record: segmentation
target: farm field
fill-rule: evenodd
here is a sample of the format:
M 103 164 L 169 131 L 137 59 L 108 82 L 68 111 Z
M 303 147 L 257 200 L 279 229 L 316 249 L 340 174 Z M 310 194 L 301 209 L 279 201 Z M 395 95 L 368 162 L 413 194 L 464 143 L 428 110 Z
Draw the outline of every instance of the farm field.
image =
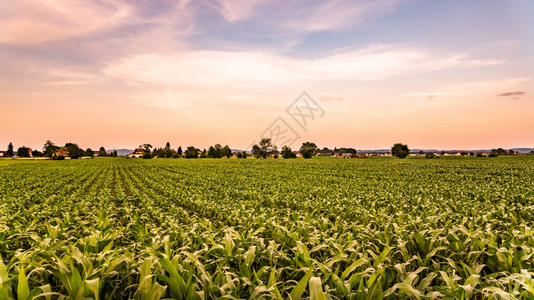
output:
M 151 159 L 98 158 L 85 160 L 48 161 L 14 163 L 0 162 L 0 299 L 69 298 L 122 299 L 126 298 L 225 299 L 273 298 L 290 299 L 474 298 L 532 299 L 534 295 L 533 231 L 534 215 L 534 156 L 494 158 L 452 157 L 437 159 L 408 158 L 403 160 L 390 158 L 348 159 L 314 158 L 309 160 Z

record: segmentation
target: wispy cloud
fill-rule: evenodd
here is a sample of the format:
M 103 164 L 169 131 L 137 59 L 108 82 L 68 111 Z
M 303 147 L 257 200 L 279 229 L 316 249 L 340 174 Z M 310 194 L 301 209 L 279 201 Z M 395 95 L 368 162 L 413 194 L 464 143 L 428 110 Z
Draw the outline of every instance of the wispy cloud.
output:
M 361 0 L 340 0 L 322 1 L 276 0 L 265 2 L 261 2 L 258 0 L 249 1 L 227 0 L 216 0 L 218 4 L 218 10 L 228 23 L 247 20 L 252 23 L 261 24 L 269 24 L 270 30 L 274 31 L 283 30 L 295 33 L 298 32 L 309 32 L 338 29 L 357 24 L 369 19 L 375 16 L 391 12 L 402 0 L 369 1 Z
M 517 91 L 513 92 L 507 92 L 496 95 L 497 96 L 505 97 L 514 96 L 518 96 L 526 94 L 526 92 L 522 91 Z
M 498 60 L 476 60 L 462 54 L 449 53 L 408 47 L 401 45 L 372 45 L 361 49 L 344 52 L 316 59 L 297 59 L 274 53 L 244 51 L 240 52 L 220 51 L 196 51 L 176 53 L 171 55 L 147 54 L 130 57 L 113 63 L 103 70 L 104 74 L 130 82 L 137 82 L 164 87 L 192 87 L 216 89 L 257 88 L 275 88 L 283 85 L 307 82 L 344 81 L 363 81 L 380 80 L 402 75 L 415 74 L 453 68 L 465 68 L 498 64 Z
M 319 100 L 324 101 L 342 101 L 345 99 L 341 97 L 333 97 L 329 96 L 325 96 L 320 98 L 319 99 Z
M 44 42 L 76 37 L 110 29 L 121 24 L 133 14 L 134 8 L 126 2 L 116 1 L 117 0 L 103 2 L 91 1 L 37 0 L 22 0 L 3 4 L 0 22 L 0 43 L 4 43 L 30 45 Z
M 496 94 L 499 90 L 508 89 L 519 88 L 529 82 L 529 78 L 521 77 L 523 78 L 507 78 L 496 80 L 492 80 L 469 82 L 431 90 L 420 91 L 406 94 L 404 95 L 405 97 L 424 98 L 428 100 L 441 99 L 452 99 L 456 98 L 463 99 L 472 99 L 475 97 L 487 97 L 492 95 L 501 96 L 517 96 L 525 94 L 525 92 L 519 91 Z

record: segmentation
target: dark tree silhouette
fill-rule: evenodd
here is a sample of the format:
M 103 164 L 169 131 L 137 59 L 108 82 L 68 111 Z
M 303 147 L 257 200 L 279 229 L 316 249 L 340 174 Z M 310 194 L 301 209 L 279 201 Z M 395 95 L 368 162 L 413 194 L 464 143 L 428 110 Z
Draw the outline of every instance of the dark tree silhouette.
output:
M 399 143 L 396 143 L 391 149 L 392 155 L 399 158 L 403 158 L 407 157 L 410 153 L 410 150 L 407 145 Z

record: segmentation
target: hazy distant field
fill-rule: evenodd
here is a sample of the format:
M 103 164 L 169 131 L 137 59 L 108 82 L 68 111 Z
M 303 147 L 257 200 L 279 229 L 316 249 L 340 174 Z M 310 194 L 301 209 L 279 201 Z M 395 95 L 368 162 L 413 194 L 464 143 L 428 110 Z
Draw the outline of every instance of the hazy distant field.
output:
M 453 157 L 436 159 L 410 158 L 403 160 L 393 158 L 284 160 L 225 159 L 215 160 L 97 158 L 88 160 L 24 162 L 0 159 L 0 298 L 26 298 L 40 294 L 69 297 L 210 299 L 220 297 L 244 299 L 259 298 L 365 299 L 387 297 L 442 298 L 477 298 L 493 296 L 524 298 L 534 297 L 533 263 L 534 181 L 534 157 L 501 157 L 495 158 Z

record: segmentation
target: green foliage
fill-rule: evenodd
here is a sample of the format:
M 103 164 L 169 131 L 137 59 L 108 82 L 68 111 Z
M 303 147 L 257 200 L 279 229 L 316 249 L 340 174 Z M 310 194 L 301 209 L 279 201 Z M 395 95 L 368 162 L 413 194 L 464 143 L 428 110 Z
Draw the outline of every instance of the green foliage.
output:
M 44 145 L 43 148 L 43 152 L 44 156 L 51 158 L 56 154 L 56 152 L 59 148 L 58 146 L 54 145 L 54 143 L 49 140 L 47 140 Z
M 199 149 L 195 148 L 197 147 L 190 146 L 186 149 L 185 153 L 185 157 L 188 158 L 198 158 L 199 156 Z
M 345 160 L 329 158 L 308 160 L 164 160 L 109 159 L 21 162 L 0 166 L 0 299 L 383 299 L 532 299 L 534 295 L 534 241 L 532 205 L 534 198 L 534 156 L 503 156 L 498 159 L 479 159 L 468 157 L 444 157 L 438 160 L 375 158 L 363 160 Z
M 6 152 L 6 156 L 9 157 L 13 157 L 14 155 L 14 148 L 11 142 L 8 145 L 8 147 Z
M 396 143 L 391 149 L 392 155 L 399 158 L 405 158 L 410 154 L 410 150 L 407 145 L 399 143 Z
M 294 154 L 291 148 L 287 146 L 283 146 L 281 152 L 282 157 L 285 159 L 292 158 L 296 158 L 296 154 Z
M 31 156 L 29 151 L 30 149 L 26 147 L 22 146 L 24 147 L 19 147 L 17 152 L 17 156 L 20 157 L 29 157 Z
M 43 153 L 37 150 L 33 150 L 32 155 L 34 157 L 42 157 L 43 155 Z
M 94 152 L 91 148 L 87 148 L 85 151 L 84 155 L 87 156 L 92 157 L 94 156 Z
M 85 153 L 77 144 L 73 143 L 67 143 L 65 146 L 65 148 L 68 152 L 68 156 L 72 159 L 76 159 L 81 157 L 84 156 Z
M 225 157 L 230 158 L 232 155 L 231 149 L 230 149 L 228 145 L 227 145 L 223 147 L 222 145 L 218 144 L 215 145 L 210 147 L 207 153 L 207 156 L 211 158 L 220 158 Z
M 98 156 L 103 157 L 107 156 L 107 154 L 106 150 L 103 146 L 101 147 L 100 147 L 99 151 Z
M 303 143 L 300 149 L 300 152 L 303 158 L 310 158 L 316 154 L 318 148 L 315 143 L 308 142 L 304 142 L 306 143 Z
M 251 150 L 252 155 L 256 158 L 267 158 L 267 157 L 278 153 L 276 145 L 272 144 L 272 140 L 269 138 L 262 138 L 258 144 L 253 145 L 252 149 Z

